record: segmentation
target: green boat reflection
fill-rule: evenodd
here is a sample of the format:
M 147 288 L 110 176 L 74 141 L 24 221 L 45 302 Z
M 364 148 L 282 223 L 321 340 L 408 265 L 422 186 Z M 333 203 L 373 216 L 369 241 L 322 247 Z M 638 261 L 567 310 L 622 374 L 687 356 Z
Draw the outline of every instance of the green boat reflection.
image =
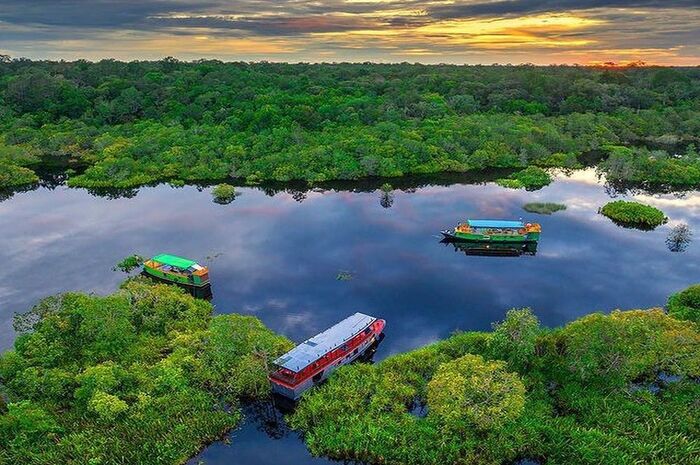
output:
M 498 256 L 515 257 L 524 255 L 528 255 L 532 256 L 536 255 L 537 249 L 537 242 L 513 243 L 496 242 L 492 243 L 488 243 L 472 241 L 456 241 L 444 239 L 440 241 L 447 246 L 448 244 L 453 246 L 456 252 L 461 252 L 468 256 Z

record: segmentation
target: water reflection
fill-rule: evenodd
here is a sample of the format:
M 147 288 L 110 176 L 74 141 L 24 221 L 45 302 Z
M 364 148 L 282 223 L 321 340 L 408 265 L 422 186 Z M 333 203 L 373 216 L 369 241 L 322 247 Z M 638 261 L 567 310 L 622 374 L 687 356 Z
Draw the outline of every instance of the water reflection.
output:
M 671 229 L 666 239 L 666 245 L 671 252 L 684 252 L 690 244 L 692 240 L 692 232 L 687 224 L 679 224 Z
M 447 239 L 443 239 L 439 242 L 453 246 L 456 252 L 463 253 L 468 256 L 508 256 L 515 257 L 525 255 L 535 256 L 537 252 L 537 242 L 517 243 L 488 243 L 478 242 L 452 241 Z

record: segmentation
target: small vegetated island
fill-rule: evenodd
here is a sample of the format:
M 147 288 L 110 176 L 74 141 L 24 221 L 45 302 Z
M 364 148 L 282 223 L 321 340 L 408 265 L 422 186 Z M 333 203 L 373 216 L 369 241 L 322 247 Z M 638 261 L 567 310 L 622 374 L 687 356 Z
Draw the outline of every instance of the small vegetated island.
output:
M 620 226 L 651 230 L 667 222 L 668 219 L 661 210 L 654 207 L 637 202 L 620 200 L 609 202 L 600 209 L 600 213 L 607 217 Z
M 591 314 L 558 329 L 543 329 L 530 309 L 514 309 L 490 332 L 467 332 L 404 354 L 394 355 L 375 365 L 359 364 L 340 368 L 327 383 L 307 393 L 289 420 L 292 426 L 301 430 L 312 453 L 343 459 L 356 459 L 385 464 L 501 464 L 524 458 L 557 464 L 696 463 L 700 442 L 700 342 L 698 285 L 669 298 L 670 316 L 659 309 Z M 144 278 L 130 278 L 114 294 L 103 297 L 72 292 L 48 298 L 14 321 L 18 336 L 12 349 L 0 357 L 0 464 L 180 464 L 241 421 L 240 403 L 269 397 L 268 363 L 291 348 L 291 342 L 265 328 L 256 318 L 233 314 L 212 316 L 212 305 L 195 299 L 177 287 L 153 283 Z
M 628 181 L 645 186 L 692 187 L 700 185 L 700 160 L 696 148 L 700 126 L 700 69 L 663 67 L 469 66 L 402 64 L 349 64 L 224 63 L 214 60 L 183 62 L 170 58 L 152 62 L 86 61 L 65 62 L 35 61 L 0 56 L 0 188 L 36 183 L 36 171 L 52 165 L 71 166 L 68 185 L 92 188 L 127 188 L 164 181 L 173 183 L 223 181 L 232 177 L 250 182 L 302 180 L 310 182 L 501 168 L 515 169 L 514 174 L 499 181 L 503 186 L 535 189 L 549 182 L 548 167 L 577 167 L 580 154 L 599 152 L 602 158 L 599 167 L 611 181 Z

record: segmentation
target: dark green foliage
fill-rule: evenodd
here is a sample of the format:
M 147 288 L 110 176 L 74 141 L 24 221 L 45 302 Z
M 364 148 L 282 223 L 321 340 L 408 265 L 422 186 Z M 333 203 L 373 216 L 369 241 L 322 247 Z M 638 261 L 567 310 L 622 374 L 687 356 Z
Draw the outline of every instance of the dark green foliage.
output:
M 550 215 L 558 211 L 566 210 L 566 205 L 555 203 L 527 203 L 522 207 L 526 212 L 541 214 L 546 215 Z
M 507 178 L 497 180 L 496 182 L 501 186 L 515 189 L 522 188 L 529 190 L 537 190 L 551 183 L 552 179 L 550 175 L 544 170 L 535 166 L 530 166 L 511 175 Z
M 693 285 L 682 291 L 672 295 L 668 298 L 667 308 L 670 315 L 677 319 L 691 321 L 700 324 L 700 285 Z
M 365 176 L 395 176 L 500 167 L 521 169 L 530 166 L 571 168 L 578 165 L 577 155 L 611 145 L 626 146 L 647 142 L 694 142 L 700 132 L 700 78 L 695 68 L 631 68 L 611 70 L 586 67 L 464 66 L 438 65 L 223 63 L 218 61 L 96 62 L 36 62 L 12 59 L 0 65 L 0 136 L 5 145 L 43 162 L 49 157 L 68 156 L 88 166 L 87 170 L 70 178 L 70 186 L 126 188 L 161 181 L 224 180 L 232 176 L 253 183 L 264 181 L 356 179 Z M 684 168 L 686 162 L 669 157 L 664 163 L 671 171 Z
M 617 201 L 609 202 L 600 209 L 600 213 L 614 221 L 617 225 L 635 227 L 641 229 L 653 229 L 660 225 L 665 223 L 668 219 L 660 209 L 637 202 L 617 200 Z
M 92 464 L 165 464 L 182 463 L 202 446 L 238 423 L 241 415 L 236 405 L 241 397 L 260 397 L 268 394 L 267 362 L 290 348 L 290 342 L 270 332 L 255 318 L 236 315 L 211 316 L 212 306 L 208 302 L 195 299 L 174 286 L 154 285 L 144 280 L 136 279 L 126 282 L 118 293 L 104 297 L 72 293 L 47 299 L 31 311 L 15 320 L 19 333 L 14 349 L 0 356 L 0 385 L 8 398 L 7 411 L 0 413 L 0 463 L 50 464 L 57 463 Z
M 291 418 L 291 425 L 305 431 L 305 439 L 312 452 L 338 458 L 390 464 L 510 464 L 520 457 L 540 458 L 550 464 L 591 464 L 668 463 L 694 465 L 700 448 L 700 404 L 700 385 L 692 379 L 700 373 L 700 334 L 695 326 L 673 319 L 659 310 L 619 312 L 608 315 L 592 314 L 557 330 L 540 329 L 534 316 L 527 310 L 512 310 L 503 323 L 496 324 L 494 333 L 463 333 L 405 354 L 395 355 L 375 365 L 357 365 L 339 368 L 325 385 L 307 394 Z M 644 382 L 654 382 L 659 372 L 680 375 L 680 381 L 666 385 L 657 393 L 644 389 Z M 427 417 L 408 413 L 418 405 L 427 405 Z M 508 360 L 509 369 L 517 368 L 519 375 L 504 370 L 505 363 L 492 360 L 502 357 Z

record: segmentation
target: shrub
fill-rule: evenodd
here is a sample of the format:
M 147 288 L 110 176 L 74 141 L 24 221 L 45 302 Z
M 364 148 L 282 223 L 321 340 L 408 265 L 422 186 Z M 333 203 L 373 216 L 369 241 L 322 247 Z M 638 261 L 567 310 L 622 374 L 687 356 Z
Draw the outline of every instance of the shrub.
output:
M 555 203 L 526 203 L 522 208 L 527 212 L 540 214 L 549 215 L 558 211 L 566 210 L 566 205 Z
M 691 321 L 700 324 L 700 284 L 696 284 L 680 292 L 674 294 L 669 297 L 667 305 L 668 311 L 671 316 L 677 319 Z
M 212 190 L 212 194 L 214 198 L 214 202 L 221 204 L 227 204 L 234 200 L 236 196 L 236 191 L 234 186 L 227 184 L 223 183 L 215 186 Z
M 539 321 L 529 308 L 509 310 L 504 321 L 493 324 L 493 334 L 490 340 L 490 353 L 493 358 L 504 360 L 508 362 L 512 369 L 523 372 L 534 358 L 536 346 L 536 339 L 541 332 Z
M 436 417 L 447 430 L 464 431 L 472 427 L 483 430 L 498 428 L 507 422 L 516 419 L 522 412 L 525 402 L 525 388 L 517 374 L 505 371 L 505 362 L 495 361 L 485 361 L 481 356 L 469 354 L 441 365 L 428 385 L 428 401 L 429 415 Z
M 511 175 L 507 178 L 499 179 L 495 182 L 503 187 L 512 188 L 524 188 L 527 190 L 536 190 L 549 185 L 552 181 L 551 177 L 544 169 L 534 166 L 530 166 Z
M 653 229 L 660 225 L 665 223 L 668 219 L 660 209 L 637 202 L 618 200 L 606 204 L 600 209 L 600 213 L 609 218 L 618 225 L 643 229 Z

